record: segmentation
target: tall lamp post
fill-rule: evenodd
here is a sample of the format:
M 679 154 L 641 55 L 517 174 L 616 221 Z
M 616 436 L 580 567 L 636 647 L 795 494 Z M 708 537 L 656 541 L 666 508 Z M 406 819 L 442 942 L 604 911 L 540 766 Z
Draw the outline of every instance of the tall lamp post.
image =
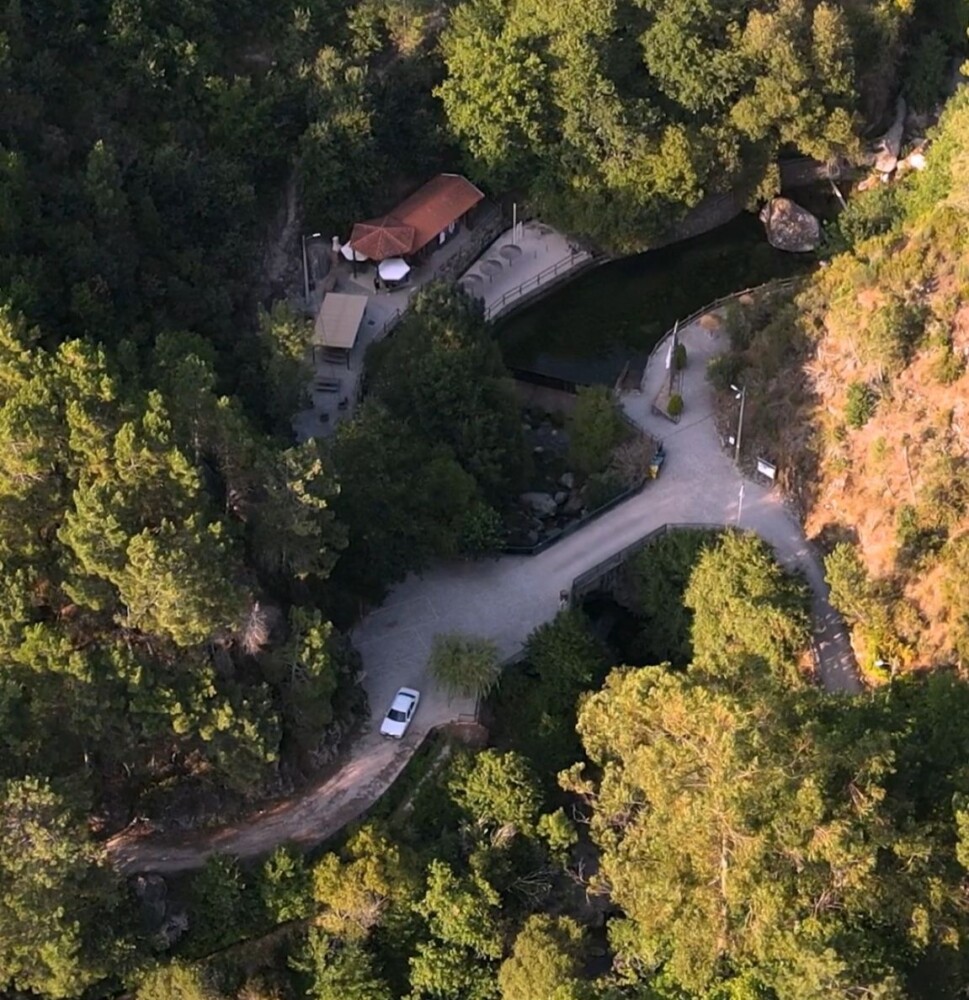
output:
M 308 308 L 310 304 L 309 274 L 307 250 L 307 237 L 304 233 L 302 236 L 302 251 L 304 284 L 304 296 Z M 314 239 L 321 238 L 321 232 L 310 234 L 310 239 Z
M 735 392 L 735 398 L 740 400 L 740 405 L 738 423 L 735 446 L 735 462 L 739 465 L 740 459 L 742 435 L 744 415 L 746 392 L 746 386 L 740 387 L 731 384 L 730 388 Z

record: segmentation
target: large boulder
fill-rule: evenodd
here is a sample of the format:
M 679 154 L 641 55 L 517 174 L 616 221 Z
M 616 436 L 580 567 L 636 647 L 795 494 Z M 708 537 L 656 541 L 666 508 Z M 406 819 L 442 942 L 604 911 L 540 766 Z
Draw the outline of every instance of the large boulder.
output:
M 765 226 L 768 240 L 773 247 L 789 252 L 808 252 L 817 248 L 820 242 L 820 222 L 814 215 L 788 198 L 776 197 L 766 204 L 761 213 L 761 219 Z
M 521 495 L 519 499 L 522 504 L 532 510 L 541 517 L 549 517 L 555 514 L 558 508 L 554 497 L 547 493 L 539 492 L 528 492 Z

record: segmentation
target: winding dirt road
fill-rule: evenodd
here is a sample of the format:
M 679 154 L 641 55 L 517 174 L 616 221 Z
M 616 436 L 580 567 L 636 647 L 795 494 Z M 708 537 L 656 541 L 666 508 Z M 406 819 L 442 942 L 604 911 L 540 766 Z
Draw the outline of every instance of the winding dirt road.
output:
M 462 631 L 490 637 L 507 656 L 517 651 L 532 630 L 556 614 L 560 594 L 581 573 L 663 524 L 702 523 L 737 525 L 757 532 L 773 546 L 782 564 L 803 571 L 812 588 L 815 629 L 813 639 L 820 680 L 827 690 L 854 693 L 861 689 L 845 627 L 829 602 L 822 567 L 778 493 L 742 479 L 721 446 L 714 426 L 712 394 L 704 379 L 707 360 L 721 349 L 720 340 L 695 323 L 679 332 L 690 358 L 682 390 L 687 409 L 676 427 L 650 413 L 650 400 L 665 375 L 665 351 L 655 351 L 647 371 L 644 392 L 627 394 L 622 401 L 629 416 L 647 431 L 664 439 L 668 455 L 662 476 L 636 496 L 536 557 L 502 557 L 489 562 L 448 564 L 396 586 L 384 605 L 361 622 L 353 637 L 365 663 L 364 683 L 375 719 L 349 748 L 344 764 L 335 775 L 234 825 L 175 838 L 138 835 L 137 829 L 124 830 L 109 841 L 106 848 L 117 867 L 125 873 L 148 871 L 168 873 L 199 867 L 214 851 L 254 858 L 287 841 L 305 846 L 321 842 L 367 810 L 392 783 L 429 729 L 474 712 L 472 703 L 449 700 L 434 688 L 425 667 L 433 635 L 443 631 Z M 424 696 L 410 733 L 401 743 L 384 741 L 374 731 L 397 686 L 419 687 Z

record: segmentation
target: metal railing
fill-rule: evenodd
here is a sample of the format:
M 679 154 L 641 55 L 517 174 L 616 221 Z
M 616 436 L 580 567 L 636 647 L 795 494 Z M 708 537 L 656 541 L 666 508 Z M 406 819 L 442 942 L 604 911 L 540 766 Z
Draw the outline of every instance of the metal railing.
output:
M 489 321 L 494 318 L 512 303 L 539 289 L 543 284 L 547 287 L 550 282 L 561 276 L 593 262 L 597 259 L 586 250 L 575 250 L 568 256 L 561 259 L 502 295 L 500 299 L 490 304 L 485 311 L 485 319 Z
M 730 530 L 729 526 L 722 524 L 688 522 L 689 523 L 666 523 L 644 535 L 606 558 L 573 579 L 570 594 L 570 602 L 572 606 L 577 605 L 581 599 L 596 590 L 600 582 L 656 539 L 673 531 L 692 530 L 719 532 Z
M 504 545 L 501 550 L 502 554 L 531 556 L 539 554 L 555 543 L 573 534 L 594 520 L 602 516 L 627 500 L 641 492 L 651 477 L 645 468 L 638 481 L 595 509 L 583 515 L 562 529 L 549 535 L 530 546 L 522 546 Z M 636 435 L 647 438 L 642 429 L 622 410 L 619 419 Z M 575 395 L 578 389 L 573 385 L 570 391 Z
M 653 347 L 647 361 L 647 366 L 659 349 L 664 345 L 675 329 L 682 329 L 695 321 L 703 315 L 740 298 L 745 295 L 751 295 L 769 289 L 779 290 L 793 286 L 803 279 L 799 275 L 790 278 L 775 279 L 761 284 L 726 294 L 706 304 L 684 318 L 677 320 L 676 324 L 668 329 Z

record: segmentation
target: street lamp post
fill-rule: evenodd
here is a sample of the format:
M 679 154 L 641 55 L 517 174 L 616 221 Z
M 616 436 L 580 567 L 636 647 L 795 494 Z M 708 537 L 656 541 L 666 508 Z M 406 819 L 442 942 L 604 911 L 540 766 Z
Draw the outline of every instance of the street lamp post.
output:
M 304 287 L 304 296 L 307 306 L 310 306 L 309 270 L 308 266 L 307 243 L 307 237 L 304 233 L 302 236 L 302 253 L 303 265 Z M 321 238 L 321 233 L 317 232 L 310 235 L 309 239 L 314 239 Z
M 740 405 L 735 446 L 735 462 L 739 465 L 740 459 L 746 392 L 746 386 L 740 387 L 731 384 L 730 388 L 735 392 L 735 398 L 740 399 Z

